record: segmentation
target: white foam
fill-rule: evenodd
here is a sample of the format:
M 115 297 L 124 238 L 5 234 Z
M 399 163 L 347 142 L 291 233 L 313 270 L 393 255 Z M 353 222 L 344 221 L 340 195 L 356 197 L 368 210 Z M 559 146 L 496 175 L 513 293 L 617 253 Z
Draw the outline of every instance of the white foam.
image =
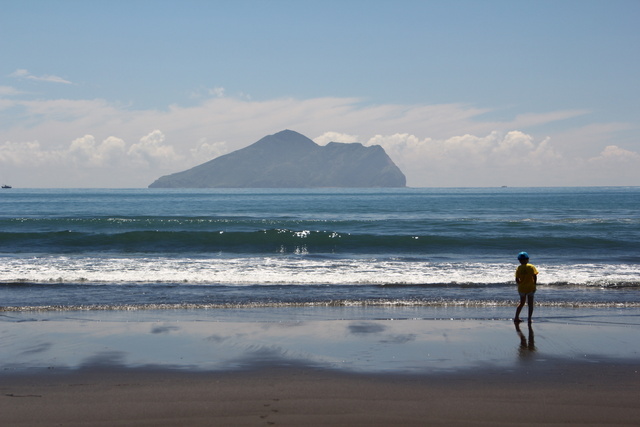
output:
M 515 265 L 507 263 L 464 263 L 413 261 L 389 259 L 315 259 L 302 256 L 291 256 L 227 258 L 109 257 L 71 256 L 49 256 L 29 258 L 5 258 L 0 266 L 0 276 L 3 282 L 43 282 L 140 283 L 176 283 L 252 285 L 257 284 L 481 284 L 512 283 Z M 640 282 L 636 266 L 630 265 L 612 265 L 580 264 L 571 266 L 563 265 L 539 265 L 539 284 L 603 284 L 619 282 Z

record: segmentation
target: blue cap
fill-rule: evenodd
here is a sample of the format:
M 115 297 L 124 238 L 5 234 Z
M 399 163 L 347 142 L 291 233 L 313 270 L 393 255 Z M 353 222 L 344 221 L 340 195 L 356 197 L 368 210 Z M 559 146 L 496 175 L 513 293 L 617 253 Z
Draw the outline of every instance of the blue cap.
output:
M 519 260 L 529 259 L 529 254 L 526 252 L 520 252 L 517 257 L 518 261 Z

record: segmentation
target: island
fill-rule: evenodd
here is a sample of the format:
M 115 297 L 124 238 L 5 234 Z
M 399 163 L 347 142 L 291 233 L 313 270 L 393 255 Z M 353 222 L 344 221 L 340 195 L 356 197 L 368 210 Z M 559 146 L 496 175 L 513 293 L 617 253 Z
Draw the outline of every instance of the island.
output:
M 331 142 L 322 147 L 300 133 L 290 130 L 284 130 L 275 134 L 266 136 L 249 146 L 211 160 L 187 170 L 160 177 L 149 186 L 149 188 L 359 188 L 382 187 L 406 187 L 406 178 L 380 145 L 364 146 L 360 143 L 345 143 Z

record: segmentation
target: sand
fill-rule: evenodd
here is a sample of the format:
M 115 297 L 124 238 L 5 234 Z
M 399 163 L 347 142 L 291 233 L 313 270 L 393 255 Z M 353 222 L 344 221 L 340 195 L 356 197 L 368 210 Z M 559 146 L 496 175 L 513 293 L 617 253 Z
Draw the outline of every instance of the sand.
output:
M 96 426 L 278 426 L 597 425 L 640 425 L 640 331 L 637 312 L 624 312 L 623 316 L 588 313 L 560 319 L 542 319 L 529 330 L 524 324 L 518 331 L 508 319 L 355 319 L 329 320 L 310 316 L 311 320 L 263 321 L 246 317 L 204 319 L 203 313 L 183 312 L 139 315 L 123 313 L 71 313 L 43 318 L 32 313 L 14 314 L 0 325 L 0 425 L 5 426 Z
M 277 368 L 221 373 L 194 373 L 134 370 L 97 370 L 67 373 L 11 376 L 2 380 L 0 402 L 0 418 L 3 426 L 65 425 L 149 426 L 333 426 L 538 425 L 638 425 L 640 418 L 638 365 L 602 364 L 597 365 L 556 363 L 548 372 L 504 372 L 489 370 L 439 375 L 355 374 L 331 372 L 300 367 Z

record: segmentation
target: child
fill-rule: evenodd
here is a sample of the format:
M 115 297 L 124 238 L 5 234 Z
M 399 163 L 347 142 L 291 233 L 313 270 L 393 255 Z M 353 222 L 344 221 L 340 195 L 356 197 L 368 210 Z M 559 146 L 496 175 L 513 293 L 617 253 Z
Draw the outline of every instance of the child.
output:
M 534 265 L 528 263 L 529 259 L 529 256 L 527 252 L 520 252 L 517 257 L 521 265 L 517 267 L 515 275 L 520 297 L 520 302 L 517 308 L 514 320 L 516 324 L 521 322 L 520 313 L 526 301 L 528 305 L 528 319 L 529 325 L 532 321 L 532 316 L 534 308 L 534 294 L 536 290 L 537 278 L 538 271 Z

